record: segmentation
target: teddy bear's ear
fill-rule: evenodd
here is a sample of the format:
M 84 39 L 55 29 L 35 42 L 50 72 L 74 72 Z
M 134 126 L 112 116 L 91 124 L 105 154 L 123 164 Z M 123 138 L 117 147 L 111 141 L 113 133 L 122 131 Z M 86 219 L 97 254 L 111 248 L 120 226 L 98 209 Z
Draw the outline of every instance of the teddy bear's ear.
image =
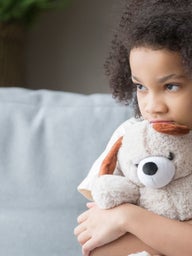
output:
M 184 135 L 189 133 L 190 129 L 186 126 L 173 123 L 159 122 L 160 123 L 156 122 L 158 123 L 153 123 L 152 126 L 157 132 L 164 133 L 170 135 Z
M 117 160 L 117 156 L 119 149 L 121 146 L 123 137 L 120 137 L 115 143 L 112 147 L 107 155 L 104 159 L 101 165 L 99 173 L 99 177 L 101 175 L 109 174 L 113 174 L 114 171 L 116 166 Z

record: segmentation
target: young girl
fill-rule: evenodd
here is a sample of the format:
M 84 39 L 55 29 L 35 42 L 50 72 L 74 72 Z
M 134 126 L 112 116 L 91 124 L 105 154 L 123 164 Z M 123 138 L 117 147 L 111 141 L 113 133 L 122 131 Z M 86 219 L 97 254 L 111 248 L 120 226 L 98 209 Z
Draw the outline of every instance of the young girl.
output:
M 112 44 L 112 50 L 106 63 L 106 67 L 114 97 L 128 104 L 134 102 L 136 118 L 126 121 L 115 131 L 105 151 L 95 163 L 86 179 L 80 184 L 79 190 L 90 199 L 92 186 L 94 186 L 94 180 L 98 173 L 100 165 L 114 141 L 124 134 L 125 128 L 142 119 L 146 119 L 150 122 L 174 122 L 185 125 L 192 129 L 192 11 L 192 1 L 182 0 L 129 0 L 121 20 L 119 29 Z M 79 216 L 78 225 L 74 232 L 82 246 L 82 252 L 84 256 L 124 256 L 144 250 L 153 255 L 180 256 L 192 256 L 192 226 L 189 221 L 182 222 L 162 217 L 133 204 L 123 204 L 112 209 L 106 210 L 99 209 L 94 203 L 87 203 L 88 210 Z

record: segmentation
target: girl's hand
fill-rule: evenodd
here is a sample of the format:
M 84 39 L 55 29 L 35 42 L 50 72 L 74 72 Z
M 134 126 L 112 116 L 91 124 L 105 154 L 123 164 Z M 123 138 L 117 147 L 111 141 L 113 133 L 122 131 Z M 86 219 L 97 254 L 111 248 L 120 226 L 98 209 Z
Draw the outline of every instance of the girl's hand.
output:
M 107 210 L 100 209 L 95 203 L 88 203 L 86 207 L 90 208 L 78 217 L 78 221 L 79 225 L 75 228 L 74 233 L 76 235 L 79 242 L 82 246 L 82 252 L 84 256 L 89 256 L 90 252 L 94 249 L 108 243 L 113 241 L 120 237 L 126 233 L 126 231 L 123 226 L 123 222 L 121 220 L 120 213 L 123 209 L 123 205 Z

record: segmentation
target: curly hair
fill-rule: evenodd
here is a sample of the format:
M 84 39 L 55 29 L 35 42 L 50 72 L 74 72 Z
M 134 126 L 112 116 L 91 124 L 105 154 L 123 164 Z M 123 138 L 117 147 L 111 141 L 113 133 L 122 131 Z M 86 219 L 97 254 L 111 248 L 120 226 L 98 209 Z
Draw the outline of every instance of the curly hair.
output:
M 107 59 L 106 58 L 105 67 L 106 74 L 109 78 L 109 81 L 113 97 L 126 104 L 134 104 L 135 115 L 140 115 L 136 97 L 135 88 L 131 80 L 131 73 L 129 61 L 129 56 L 131 49 L 142 46 L 149 47 L 154 50 L 161 49 L 165 49 L 179 53 L 182 59 L 184 67 L 189 74 L 192 69 L 192 1 L 190 0 L 127 0 L 120 22 L 117 32 L 115 34 L 111 44 L 111 50 Z

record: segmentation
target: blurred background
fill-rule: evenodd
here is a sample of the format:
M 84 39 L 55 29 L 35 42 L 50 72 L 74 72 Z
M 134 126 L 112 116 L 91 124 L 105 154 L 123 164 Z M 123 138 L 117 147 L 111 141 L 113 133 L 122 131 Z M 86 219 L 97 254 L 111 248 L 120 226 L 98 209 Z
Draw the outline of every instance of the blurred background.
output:
M 28 27 L 25 35 L 23 49 L 25 49 L 24 54 L 24 68 L 22 71 L 23 80 L 18 80 L 14 85 L 13 81 L 9 82 L 0 82 L 0 86 L 18 86 L 33 89 L 49 89 L 67 91 L 89 94 L 98 92 L 102 93 L 109 92 L 108 79 L 105 77 L 103 65 L 106 57 L 108 53 L 113 33 L 119 22 L 118 16 L 121 6 L 114 0 L 69 0 L 67 6 L 60 8 L 47 10 L 40 13 L 38 18 L 32 25 Z M 1 46 L 0 51 L 0 60 L 2 60 L 3 50 Z M 0 75 L 2 78 L 4 70 L 0 68 Z

